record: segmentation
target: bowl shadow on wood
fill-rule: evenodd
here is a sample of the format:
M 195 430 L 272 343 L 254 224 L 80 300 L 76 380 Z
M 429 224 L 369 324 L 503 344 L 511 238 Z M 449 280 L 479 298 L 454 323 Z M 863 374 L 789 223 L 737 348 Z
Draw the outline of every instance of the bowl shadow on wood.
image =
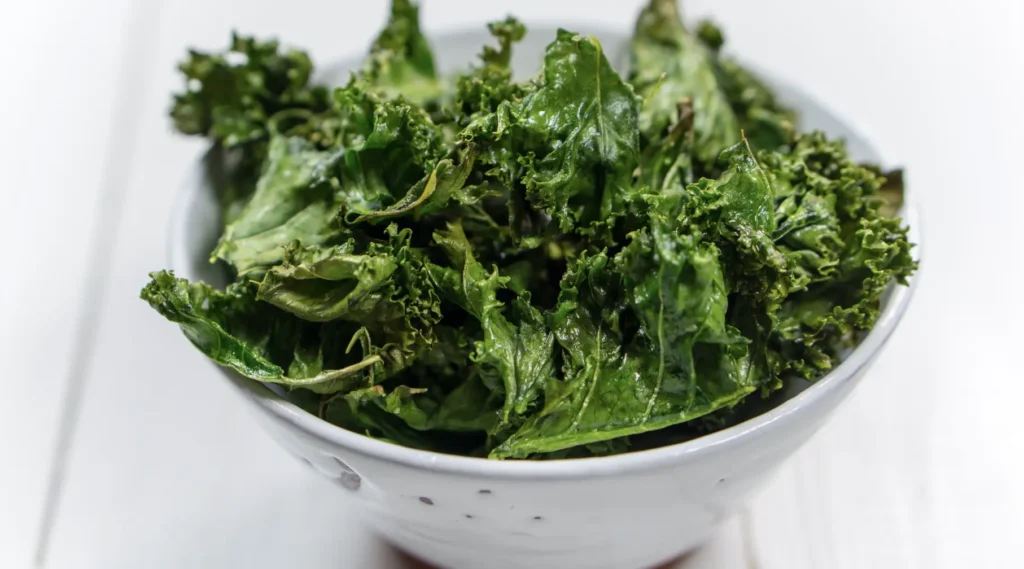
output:
M 394 547 L 397 555 L 398 565 L 393 569 L 443 569 L 423 561 L 408 553 Z M 693 559 L 699 549 L 687 553 L 679 557 L 650 569 L 687 569 L 688 561 Z

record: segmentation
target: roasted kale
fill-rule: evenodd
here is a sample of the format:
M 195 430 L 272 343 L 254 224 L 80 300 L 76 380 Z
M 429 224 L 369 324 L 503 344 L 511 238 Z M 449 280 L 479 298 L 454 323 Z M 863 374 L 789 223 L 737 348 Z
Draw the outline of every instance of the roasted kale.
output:
M 876 320 L 886 287 L 905 282 L 916 268 L 905 226 L 893 216 L 901 194 L 901 177 L 888 184 L 877 168 L 852 162 L 840 140 L 794 130 L 795 117 L 755 75 L 722 53 L 723 33 L 711 24 L 685 27 L 675 0 L 652 0 L 640 15 L 633 40 L 631 72 L 625 79 L 611 65 L 598 40 L 561 29 L 547 49 L 540 75 L 526 82 L 513 81 L 509 56 L 526 29 L 512 18 L 489 25 L 497 46 L 485 46 L 476 65 L 453 78 L 440 77 L 418 21 L 418 8 L 407 0 L 394 0 L 389 20 L 362 68 L 341 88 L 311 84 L 312 65 L 306 53 L 235 35 L 225 54 L 192 53 L 184 64 L 186 91 L 175 96 L 171 116 L 179 132 L 207 137 L 218 149 L 240 156 L 225 173 L 223 232 L 210 260 L 225 265 L 235 280 L 225 291 L 155 272 L 141 295 L 211 359 L 253 380 L 281 384 L 303 408 L 349 430 L 416 448 L 494 458 L 561 458 L 609 454 L 650 446 L 656 430 L 667 443 L 726 427 L 786 383 L 822 377 Z

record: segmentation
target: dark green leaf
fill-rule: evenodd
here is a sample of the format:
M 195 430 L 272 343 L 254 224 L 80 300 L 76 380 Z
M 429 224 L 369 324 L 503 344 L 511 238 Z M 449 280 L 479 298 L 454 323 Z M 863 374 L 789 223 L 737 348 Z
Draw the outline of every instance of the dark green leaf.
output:
M 266 137 L 268 119 L 277 112 L 287 109 L 302 109 L 321 110 L 326 107 L 326 89 L 308 85 L 313 66 L 306 52 L 294 50 L 280 52 L 278 42 L 272 40 L 263 42 L 253 38 L 232 34 L 231 46 L 224 54 L 211 54 L 190 50 L 188 59 L 178 67 L 186 79 L 185 91 L 175 95 L 171 115 L 175 126 L 181 133 L 207 136 L 227 146 L 232 146 Z
M 328 154 L 315 149 L 303 139 L 275 136 L 271 138 L 266 164 L 252 196 L 234 220 L 226 226 L 216 249 L 212 254 L 212 260 L 223 259 L 229 263 L 240 273 L 256 268 L 269 266 L 280 262 L 286 245 L 297 240 L 307 245 L 318 245 L 339 237 L 343 232 L 339 224 L 332 222 L 333 213 L 327 187 L 313 183 L 313 172 Z
M 684 422 L 737 402 L 758 387 L 747 366 L 745 339 L 725 322 L 727 292 L 714 248 L 699 246 L 692 237 L 680 237 L 670 230 L 656 229 L 654 234 L 637 234 L 618 260 L 624 278 L 619 285 L 606 255 L 584 258 L 565 277 L 558 309 L 551 317 L 556 338 L 566 352 L 565 379 L 548 381 L 544 407 L 492 453 L 492 457 L 524 457 L 646 432 Z M 622 324 L 614 309 L 619 286 L 628 291 L 622 299 L 637 311 L 644 339 L 634 342 L 622 336 Z
M 606 222 L 620 214 L 639 160 L 637 113 L 639 102 L 632 89 L 612 68 L 596 39 L 559 29 L 557 38 L 546 50 L 541 87 L 527 96 L 515 111 L 516 123 L 531 141 L 543 141 L 541 145 L 526 144 L 527 153 L 518 158 L 525 169 L 523 179 L 530 202 L 556 218 L 562 230 Z
M 639 17 L 633 41 L 633 66 L 631 82 L 645 101 L 640 116 L 641 134 L 655 145 L 679 119 L 677 108 L 682 101 L 690 101 L 693 107 L 694 155 L 702 167 L 712 167 L 719 152 L 740 141 L 742 131 L 755 149 L 776 149 L 789 142 L 793 133 L 794 114 L 780 105 L 766 85 L 742 65 L 720 53 L 724 38 L 720 30 L 709 22 L 702 22 L 692 34 L 683 23 L 676 0 L 651 0 Z
M 374 89 L 389 98 L 402 97 L 418 105 L 422 105 L 435 100 L 443 94 L 444 85 L 437 78 L 433 53 L 419 26 L 419 7 L 408 0 L 392 0 L 389 21 L 373 44 L 363 72 L 364 81 Z
M 340 369 L 321 370 L 319 364 L 310 365 L 308 358 L 294 367 L 293 371 L 315 372 L 315 375 L 288 376 L 283 365 L 274 362 L 272 354 L 277 343 L 293 344 L 300 339 L 294 332 L 301 323 L 269 306 L 257 304 L 249 287 L 245 285 L 234 285 L 224 292 L 214 290 L 202 283 L 191 284 L 183 279 L 176 279 L 169 271 L 151 273 L 152 281 L 142 290 L 141 297 L 169 320 L 179 324 L 186 336 L 197 348 L 219 364 L 228 367 L 249 378 L 265 382 L 282 384 L 290 388 L 302 388 L 321 393 L 333 393 L 372 381 L 374 371 L 383 371 L 381 356 L 370 355 Z
M 740 125 L 726 95 L 721 89 L 715 67 L 715 53 L 686 29 L 680 16 L 676 0 L 651 0 L 638 19 L 633 41 L 633 68 L 631 81 L 644 102 L 640 115 L 640 128 L 645 137 L 653 140 L 660 139 L 678 119 L 677 108 L 684 99 L 692 101 L 694 120 L 695 152 L 702 162 L 712 162 L 722 150 L 740 141 Z
M 271 269 L 260 284 L 256 298 L 269 303 L 310 322 L 349 321 L 362 327 L 371 352 L 378 354 L 389 375 L 407 367 L 434 342 L 433 327 L 441 318 L 439 299 L 427 274 L 421 254 L 410 247 L 410 231 L 391 226 L 387 232 L 389 239 L 388 243 L 371 243 L 366 251 L 356 254 L 353 242 L 326 249 L 293 247 L 288 250 L 284 263 Z
M 475 343 L 472 358 L 478 365 L 484 383 L 492 390 L 504 390 L 505 398 L 502 419 L 507 422 L 512 413 L 524 414 L 536 398 L 541 385 L 554 373 L 553 336 L 543 324 L 543 318 L 536 309 L 529 304 L 529 295 L 520 297 L 513 303 L 512 322 L 502 314 L 503 303 L 497 300 L 497 292 L 506 285 L 507 279 L 494 272 L 488 273 L 473 257 L 470 245 L 460 225 L 450 225 L 446 231 L 435 234 L 435 239 L 449 258 L 451 268 L 429 266 L 430 272 L 443 296 L 460 307 L 479 321 L 483 332 L 483 339 Z

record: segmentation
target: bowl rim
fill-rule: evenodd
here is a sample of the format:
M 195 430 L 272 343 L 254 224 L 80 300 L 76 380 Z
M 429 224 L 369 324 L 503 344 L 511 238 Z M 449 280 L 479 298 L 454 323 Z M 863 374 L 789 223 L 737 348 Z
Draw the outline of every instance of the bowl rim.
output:
M 609 456 L 538 461 L 524 460 L 498 460 L 441 453 L 416 449 L 368 437 L 332 424 L 301 409 L 274 392 L 263 383 L 246 378 L 211 361 L 210 365 L 222 371 L 247 399 L 274 418 L 324 442 L 364 456 L 411 468 L 476 478 L 531 480 L 561 480 L 600 477 L 640 471 L 650 471 L 701 458 L 712 453 L 728 450 L 744 438 L 769 435 L 791 423 L 796 415 L 824 400 L 827 396 L 855 378 L 857 373 L 869 365 L 892 334 L 904 315 L 920 279 L 920 267 L 904 286 L 894 286 L 874 327 L 839 365 L 796 395 L 768 411 L 733 426 L 686 441 L 656 448 Z M 167 255 L 171 269 L 182 275 L 191 262 L 185 237 L 189 224 L 187 213 L 201 190 L 206 187 L 204 159 L 211 149 L 206 149 L 198 153 L 176 198 L 170 218 Z M 911 191 L 905 190 L 901 216 L 914 247 L 912 256 L 920 264 L 922 256 L 921 229 L 919 210 Z M 826 110 L 815 98 L 769 74 L 765 74 L 774 83 L 783 83 L 787 89 Z M 828 110 L 829 115 L 872 149 L 860 132 L 839 116 Z M 453 29 L 444 31 L 440 36 L 454 36 L 480 33 L 476 30 Z M 601 30 L 609 35 L 623 33 L 609 30 Z M 550 25 L 539 24 L 537 28 L 546 30 Z M 325 69 L 330 70 L 338 66 L 326 65 Z

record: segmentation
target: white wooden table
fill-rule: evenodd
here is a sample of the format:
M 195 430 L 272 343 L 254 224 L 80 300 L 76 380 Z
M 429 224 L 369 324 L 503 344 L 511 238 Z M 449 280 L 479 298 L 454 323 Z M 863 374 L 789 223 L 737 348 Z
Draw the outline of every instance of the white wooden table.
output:
M 0 349 L 7 367 L 0 409 L 0 568 L 274 568 L 402 568 L 396 555 L 361 528 L 313 475 L 279 451 L 183 338 L 136 297 L 148 271 L 163 268 L 165 224 L 177 185 L 202 143 L 173 136 L 166 115 L 170 91 L 181 86 L 173 67 L 187 46 L 220 47 L 231 29 L 275 35 L 309 48 L 321 62 L 363 50 L 384 16 L 385 1 L 163 0 L 12 0 L 0 7 L 0 172 L 0 234 L 6 255 L 0 293 Z M 1020 227 L 1024 158 L 1024 5 L 1016 0 L 822 2 L 818 0 L 692 0 L 689 16 L 712 14 L 724 25 L 733 51 L 806 89 L 859 127 L 893 163 L 903 164 L 924 210 L 926 246 L 920 289 L 904 323 L 866 381 L 826 428 L 794 457 L 750 509 L 680 567 L 785 569 L 1021 567 L 1016 544 L 1024 524 L 1024 375 L 1021 371 L 1024 240 Z M 513 11 L 524 20 L 629 26 L 641 2 L 425 0 L 425 26 L 434 31 L 495 19 Z

